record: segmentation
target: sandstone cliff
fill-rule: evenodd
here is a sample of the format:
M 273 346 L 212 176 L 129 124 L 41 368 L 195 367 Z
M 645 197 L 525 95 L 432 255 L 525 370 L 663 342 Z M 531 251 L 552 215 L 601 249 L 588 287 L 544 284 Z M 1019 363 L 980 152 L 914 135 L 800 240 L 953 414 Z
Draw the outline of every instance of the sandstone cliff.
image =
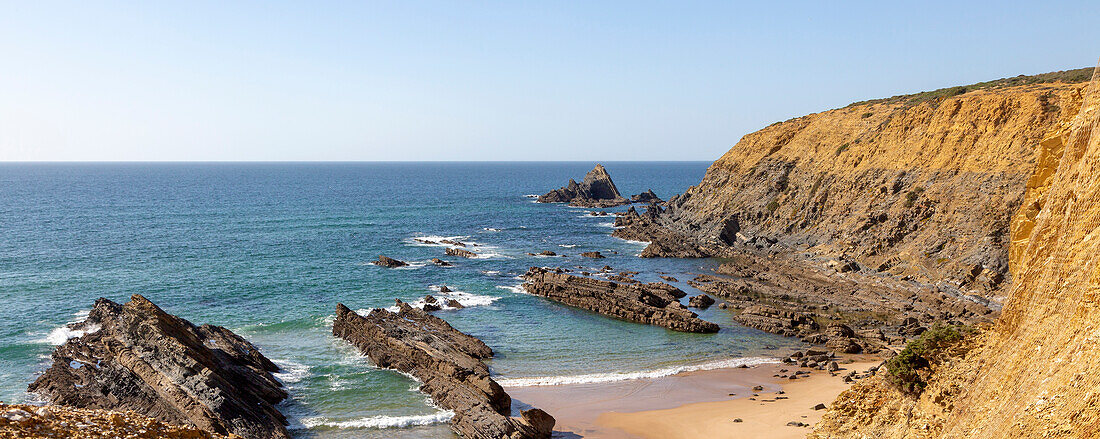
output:
M 55 438 L 78 439 L 142 439 L 146 438 L 169 439 L 225 439 L 225 436 L 193 428 L 170 425 L 133 412 L 121 412 L 63 407 L 38 407 L 27 405 L 7 405 L 0 402 L 0 439 L 51 439 Z
M 1009 283 L 1008 244 L 1014 233 L 1012 217 L 1022 204 L 1027 182 L 1040 157 L 1039 144 L 1045 135 L 1075 113 L 1080 104 L 1082 84 L 1059 82 L 1080 77 L 1079 72 L 1045 77 L 1052 82 L 1013 78 L 984 87 L 959 88 L 927 94 L 866 102 L 780 122 L 746 136 L 710 167 L 700 184 L 669 200 L 668 207 L 640 227 L 620 230 L 617 236 L 653 241 L 642 256 L 724 256 L 738 244 L 758 244 L 800 250 L 833 257 L 841 256 L 870 269 L 929 283 L 944 283 L 979 292 L 998 291 Z
M 1100 253 L 1100 135 L 1095 134 L 1100 122 L 1100 78 L 1095 74 L 1090 87 L 1074 97 L 1082 105 L 1066 105 L 1074 117 L 1050 128 L 1031 173 L 1020 210 L 1013 222 L 1012 247 L 1008 262 L 1014 278 L 1006 306 L 999 321 L 976 341 L 978 346 L 963 357 L 939 366 L 928 380 L 929 386 L 917 399 L 906 397 L 880 382 L 863 383 L 842 394 L 812 436 L 823 437 L 1100 437 L 1100 364 L 1095 361 L 1100 352 Z

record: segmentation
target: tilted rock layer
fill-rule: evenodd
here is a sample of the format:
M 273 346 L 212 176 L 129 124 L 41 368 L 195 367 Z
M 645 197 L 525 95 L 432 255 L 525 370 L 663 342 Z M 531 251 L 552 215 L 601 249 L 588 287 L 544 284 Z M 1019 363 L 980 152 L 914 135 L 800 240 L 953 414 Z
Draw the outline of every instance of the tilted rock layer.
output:
M 27 405 L 8 405 L 0 403 L 0 439 L 52 439 L 56 438 L 77 439 L 223 439 L 227 437 L 194 428 L 169 425 L 148 417 L 131 412 L 119 412 L 102 410 L 80 409 L 56 406 L 48 407 L 38 407 Z
M 1039 157 L 1038 146 L 1045 135 L 1075 113 L 1080 104 L 1083 85 L 1056 82 L 976 91 L 917 103 L 899 99 L 854 105 L 788 120 L 747 135 L 709 168 L 700 184 L 669 200 L 667 208 L 650 221 L 637 221 L 638 230 L 623 229 L 615 236 L 652 241 L 642 256 L 700 257 L 724 255 L 731 245 L 763 237 L 777 241 L 779 246 L 827 255 L 844 255 L 868 268 L 925 282 L 947 281 L 978 292 L 998 291 L 1009 283 L 1008 244 L 1014 233 L 1012 219 L 1023 203 L 1025 187 Z
M 235 434 L 247 439 L 289 438 L 285 425 L 286 420 L 274 406 L 288 396 L 271 373 L 279 370 L 250 343 L 223 327 L 207 325 L 196 326 L 185 320 L 167 313 L 142 296 L 135 294 L 127 304 L 121 305 L 106 299 L 99 299 L 85 321 L 74 326 L 87 334 L 67 341 L 54 352 L 52 366 L 29 387 L 29 391 L 45 397 L 54 404 L 81 408 L 132 411 L 170 424 L 196 428 L 220 434 Z
M 632 202 L 622 197 L 605 168 L 598 163 L 594 169 L 587 174 L 580 184 L 571 178 L 567 186 L 553 190 L 537 198 L 537 202 L 543 203 L 566 202 L 573 206 L 603 208 L 628 204 Z
M 1100 87 L 1096 74 L 1074 118 L 1054 128 L 1043 144 L 1027 186 L 1027 195 L 1016 221 L 1010 265 L 1014 278 L 1008 301 L 998 322 L 966 356 L 936 370 L 919 399 L 897 398 L 895 390 L 869 382 L 842 394 L 815 433 L 816 437 L 1081 437 L 1100 437 L 1100 342 L 1100 231 Z
M 660 326 L 682 332 L 711 333 L 719 331 L 718 325 L 701 319 L 678 301 L 686 293 L 670 285 L 662 283 L 620 283 L 568 274 L 560 270 L 532 267 L 523 277 L 524 281 L 523 288 L 529 293 L 569 305 L 624 320 Z
M 376 308 L 363 317 L 339 303 L 333 327 L 333 334 L 349 342 L 365 354 L 379 367 L 398 370 L 412 375 L 422 382 L 420 390 L 431 396 L 438 406 L 456 413 L 451 421 L 453 430 L 465 438 L 488 439 L 520 439 L 549 438 L 556 420 L 538 408 L 521 411 L 522 418 L 510 418 L 511 398 L 489 375 L 489 369 L 481 360 L 492 357 L 493 351 L 478 339 L 455 329 L 443 320 L 398 300 L 398 313 Z

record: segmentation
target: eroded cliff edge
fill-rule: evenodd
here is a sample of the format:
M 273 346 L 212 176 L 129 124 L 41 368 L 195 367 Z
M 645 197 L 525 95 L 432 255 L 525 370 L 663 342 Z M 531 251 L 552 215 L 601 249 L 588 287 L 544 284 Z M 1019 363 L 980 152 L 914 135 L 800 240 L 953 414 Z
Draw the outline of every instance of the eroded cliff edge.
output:
M 812 436 L 819 437 L 1100 437 L 1100 363 L 1094 361 L 1100 350 L 1096 341 L 1100 334 L 1100 138 L 1096 133 L 1100 121 L 1100 86 L 1094 73 L 1092 84 L 1082 93 L 1083 102 L 1073 118 L 1053 128 L 1043 143 L 1036 166 L 1028 179 L 1025 200 L 1014 221 L 1011 256 L 1008 260 L 1014 278 L 1004 312 L 992 329 L 981 335 L 967 355 L 941 364 L 928 379 L 928 387 L 916 398 L 904 396 L 880 380 L 861 383 L 841 395 Z
M 790 249 L 855 263 L 866 269 L 929 284 L 948 284 L 963 291 L 994 296 L 1010 283 L 1008 244 L 1021 224 L 1011 220 L 1023 203 L 1026 184 L 1040 157 L 1038 147 L 1044 136 L 1078 111 L 1083 83 L 1066 83 L 1082 79 L 1081 70 L 1055 73 L 1043 80 L 1003 80 L 994 86 L 951 89 L 930 96 L 915 95 L 862 103 L 776 123 L 746 136 L 710 167 L 700 184 L 669 200 L 667 208 L 639 221 L 624 221 L 618 237 L 652 242 L 642 256 L 701 257 L 737 255 L 741 246 Z

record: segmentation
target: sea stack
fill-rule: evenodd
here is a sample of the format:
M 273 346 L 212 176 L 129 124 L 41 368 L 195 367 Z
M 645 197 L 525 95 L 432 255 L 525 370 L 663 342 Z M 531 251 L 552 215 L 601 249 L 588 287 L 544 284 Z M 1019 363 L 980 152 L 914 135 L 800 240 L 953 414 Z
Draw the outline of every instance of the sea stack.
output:
M 456 330 L 445 321 L 397 300 L 398 313 L 376 308 L 364 317 L 338 303 L 333 328 L 334 335 L 348 341 L 371 359 L 378 367 L 394 369 L 412 375 L 422 382 L 419 390 L 431 396 L 438 406 L 456 413 L 451 420 L 452 429 L 463 438 L 490 439 L 548 439 L 556 421 L 548 413 L 536 408 L 522 410 L 520 419 L 511 417 L 511 398 L 490 376 L 488 367 L 481 360 L 492 357 L 493 350 L 476 338 Z
M 81 337 L 68 340 L 53 353 L 53 365 L 27 389 L 55 404 L 85 409 L 99 409 L 136 412 L 169 424 L 191 427 L 223 435 L 234 434 L 247 439 L 289 439 L 285 418 L 274 406 L 288 396 L 273 374 L 280 369 L 264 356 L 249 342 L 223 327 L 207 325 L 197 326 L 183 319 L 167 313 L 140 295 L 134 295 L 128 303 L 121 305 L 103 298 L 97 300 L 85 321 L 71 325 L 70 329 L 85 333 Z
M 575 180 L 571 179 L 567 185 L 561 188 L 553 190 L 544 195 L 538 197 L 537 202 L 542 203 L 552 203 L 563 202 L 575 207 L 605 208 L 630 204 L 630 200 L 622 197 L 605 168 L 601 164 L 597 164 L 593 170 L 587 173 L 582 182 L 578 184 Z

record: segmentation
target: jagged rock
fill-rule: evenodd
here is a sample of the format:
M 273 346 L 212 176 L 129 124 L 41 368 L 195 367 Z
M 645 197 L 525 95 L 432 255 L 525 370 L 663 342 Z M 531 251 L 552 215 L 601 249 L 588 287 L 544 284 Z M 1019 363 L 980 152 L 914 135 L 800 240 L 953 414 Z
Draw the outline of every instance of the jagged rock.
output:
M 437 303 L 438 300 L 433 296 L 431 295 L 426 295 L 423 299 L 425 303 Z M 443 289 L 446 286 L 442 287 L 441 288 L 440 292 L 444 292 Z
M 440 293 L 447 293 L 452 292 L 454 291 L 447 286 L 445 285 L 440 285 L 439 290 Z
M 538 254 L 538 255 L 543 256 L 557 256 L 557 254 L 555 252 L 551 251 L 543 251 L 539 253 Z
M 631 203 L 630 201 L 622 197 L 615 186 L 605 168 L 598 163 L 593 170 L 588 173 L 580 184 L 571 179 L 568 185 L 538 197 L 537 202 L 544 203 L 565 202 L 572 206 L 602 208 L 612 207 Z
M 481 360 L 492 357 L 493 351 L 478 339 L 456 330 L 443 320 L 398 301 L 399 311 L 395 313 L 382 309 L 374 309 L 364 317 L 338 303 L 333 328 L 334 335 L 348 341 L 372 360 L 378 367 L 394 369 L 414 376 L 422 382 L 420 390 L 429 395 L 439 407 L 455 412 L 451 422 L 452 429 L 463 438 L 490 439 L 506 438 L 510 439 L 549 438 L 555 421 L 550 415 L 537 408 L 522 411 L 521 418 L 510 418 L 511 398 L 490 376 L 489 369 Z
M 665 275 L 663 275 L 659 277 L 668 282 L 678 282 L 678 280 L 674 277 Z
M 447 307 L 458 309 L 465 308 L 465 306 L 461 304 L 461 303 L 454 299 L 448 299 L 445 303 Z
M 462 257 L 465 258 L 476 258 L 477 254 L 468 250 L 456 248 L 447 248 L 445 252 L 448 256 Z
M 402 267 L 408 265 L 408 263 L 403 261 L 397 260 L 383 255 L 379 255 L 377 260 L 371 263 L 382 267 L 393 268 Z
M 692 297 L 689 300 L 689 306 L 701 309 L 705 309 L 709 307 L 714 304 L 715 300 L 709 296 L 704 294 L 700 294 Z
M 666 284 L 655 283 L 645 284 L 623 284 L 602 280 L 571 275 L 533 266 L 524 276 L 524 289 L 530 293 L 570 305 L 624 320 L 655 325 L 678 331 L 707 333 L 718 331 L 718 325 L 698 318 L 696 314 L 686 309 L 677 299 L 686 295 L 682 291 Z
M 581 255 L 583 257 L 591 258 L 595 259 L 606 258 L 598 251 L 593 251 L 589 252 L 582 252 Z
M 186 320 L 170 315 L 140 295 L 133 295 L 128 303 L 121 305 L 103 298 L 98 299 L 84 322 L 73 324 L 71 329 L 87 331 L 85 335 L 67 341 L 53 352 L 53 365 L 29 387 L 28 391 L 43 396 L 54 404 L 79 408 L 131 411 L 171 424 L 197 428 L 219 434 L 235 434 L 245 438 L 269 439 L 290 437 L 285 427 L 286 420 L 274 406 L 288 396 L 273 374 L 280 369 L 260 353 L 252 344 L 225 328 L 211 325 L 195 326 Z
M 755 305 L 745 309 L 735 317 L 738 322 L 746 326 L 786 336 L 804 336 L 818 329 L 818 325 L 809 314 L 792 311 L 778 309 L 774 307 L 763 305 Z
M 636 203 L 662 203 L 663 201 L 650 189 L 645 192 L 631 196 L 631 202 Z
M 431 261 L 434 264 L 438 266 L 449 267 L 447 266 L 452 266 L 452 264 L 448 262 L 438 258 L 432 258 Z

